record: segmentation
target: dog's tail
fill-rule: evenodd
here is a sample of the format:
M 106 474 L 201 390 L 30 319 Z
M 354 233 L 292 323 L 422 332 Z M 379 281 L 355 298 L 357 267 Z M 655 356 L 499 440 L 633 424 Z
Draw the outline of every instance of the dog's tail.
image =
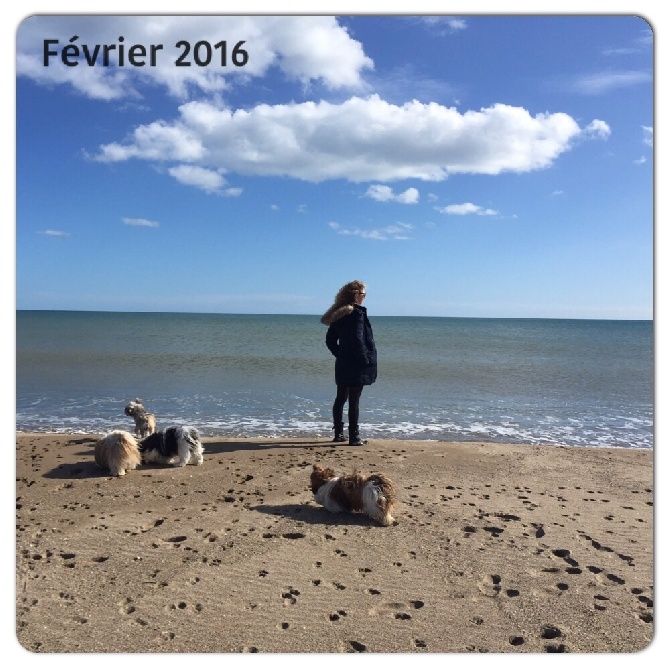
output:
M 389 504 L 395 504 L 397 500 L 397 494 L 395 484 L 390 478 L 383 474 L 379 473 L 375 473 L 370 475 L 367 479 L 368 482 L 373 484 L 378 490 L 381 495 L 387 500 Z
M 392 511 L 396 503 L 396 493 L 395 486 L 391 479 L 385 475 L 378 473 L 367 476 L 362 498 L 364 511 L 372 518 L 376 520 L 383 526 L 388 526 L 392 524 L 394 520 L 392 515 Z

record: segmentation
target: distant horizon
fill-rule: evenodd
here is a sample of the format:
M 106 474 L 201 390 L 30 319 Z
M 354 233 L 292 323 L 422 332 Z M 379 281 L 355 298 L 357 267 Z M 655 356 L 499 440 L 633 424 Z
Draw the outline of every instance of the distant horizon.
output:
M 187 315 L 236 316 L 302 316 L 319 318 L 324 313 L 272 312 L 209 312 L 187 311 L 137 310 L 109 310 L 55 309 L 46 308 L 42 309 L 26 309 L 16 308 L 15 312 L 53 312 L 76 313 L 107 314 L 161 314 L 172 315 L 183 314 Z M 654 322 L 653 318 L 644 319 L 622 318 L 574 317 L 547 317 L 525 316 L 469 316 L 445 315 L 379 314 L 370 314 L 370 319 L 379 318 L 415 318 L 438 319 L 519 320 L 531 320 L 582 321 L 619 321 Z

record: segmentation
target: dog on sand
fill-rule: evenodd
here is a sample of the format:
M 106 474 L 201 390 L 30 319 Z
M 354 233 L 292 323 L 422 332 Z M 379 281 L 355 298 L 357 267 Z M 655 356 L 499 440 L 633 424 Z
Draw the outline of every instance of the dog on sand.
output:
M 158 431 L 146 437 L 139 442 L 139 449 L 143 463 L 168 464 L 181 467 L 190 463 L 201 465 L 203 461 L 203 446 L 197 429 L 190 426 L 172 426 L 162 430 Z
M 125 407 L 124 412 L 127 416 L 131 416 L 135 421 L 135 433 L 138 438 L 144 438 L 156 432 L 156 420 L 155 415 L 146 411 L 140 399 L 136 398 L 134 401 L 130 401 Z
M 138 444 L 134 436 L 126 431 L 116 430 L 105 435 L 95 443 L 95 460 L 98 465 L 109 472 L 114 476 L 124 476 L 126 471 L 135 469 L 141 464 L 142 460 Z
M 390 525 L 394 520 L 391 513 L 396 503 L 397 497 L 395 486 L 391 479 L 383 474 L 377 473 L 366 475 L 356 472 L 349 475 L 337 475 L 333 468 L 324 467 L 314 464 L 310 478 L 311 488 L 315 501 L 331 512 L 362 512 L 366 514 L 372 519 L 384 526 Z

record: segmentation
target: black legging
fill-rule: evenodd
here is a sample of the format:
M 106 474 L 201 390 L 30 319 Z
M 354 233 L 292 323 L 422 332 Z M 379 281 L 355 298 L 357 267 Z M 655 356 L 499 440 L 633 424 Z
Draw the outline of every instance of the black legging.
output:
M 332 410 L 334 423 L 338 424 L 343 422 L 343 408 L 348 399 L 348 418 L 350 426 L 357 426 L 359 418 L 359 400 L 364 386 L 337 386 L 337 393 Z

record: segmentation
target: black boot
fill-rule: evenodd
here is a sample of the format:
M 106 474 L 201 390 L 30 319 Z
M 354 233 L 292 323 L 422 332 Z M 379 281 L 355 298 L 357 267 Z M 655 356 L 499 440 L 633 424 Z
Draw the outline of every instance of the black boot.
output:
M 361 441 L 359 434 L 359 427 L 356 425 L 350 425 L 349 428 L 349 443 L 348 441 L 349 446 L 360 446 L 366 443 L 368 441 Z
M 344 433 L 344 422 L 336 422 L 332 429 L 336 432 L 334 437 L 333 442 L 345 442 L 346 440 Z

